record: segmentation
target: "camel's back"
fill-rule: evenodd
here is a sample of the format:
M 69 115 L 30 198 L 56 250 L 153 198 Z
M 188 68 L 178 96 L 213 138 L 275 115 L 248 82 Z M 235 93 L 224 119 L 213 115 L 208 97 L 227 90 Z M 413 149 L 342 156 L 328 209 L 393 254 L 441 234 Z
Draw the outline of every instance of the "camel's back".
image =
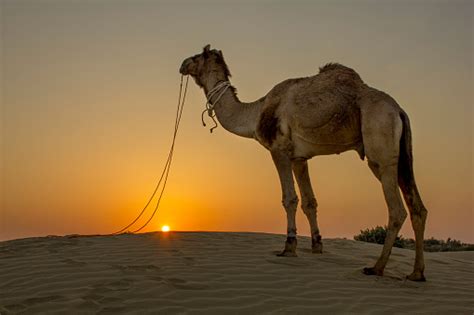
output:
M 357 147 L 361 140 L 360 121 L 360 111 L 356 101 L 360 91 L 365 86 L 363 82 L 355 71 L 339 64 L 329 64 L 320 69 L 320 73 L 314 76 L 304 78 L 290 79 L 282 82 L 274 87 L 266 96 L 257 132 L 258 139 L 274 139 L 277 135 L 276 130 L 280 129 L 280 134 L 289 141 L 296 141 L 295 152 L 300 151 L 302 155 L 315 155 L 320 153 L 312 149 L 313 144 L 326 144 L 330 146 L 323 152 L 335 153 L 344 151 L 353 144 Z M 267 125 L 276 127 L 267 129 Z M 267 140 L 267 145 L 273 142 Z M 268 130 L 268 135 L 264 134 Z

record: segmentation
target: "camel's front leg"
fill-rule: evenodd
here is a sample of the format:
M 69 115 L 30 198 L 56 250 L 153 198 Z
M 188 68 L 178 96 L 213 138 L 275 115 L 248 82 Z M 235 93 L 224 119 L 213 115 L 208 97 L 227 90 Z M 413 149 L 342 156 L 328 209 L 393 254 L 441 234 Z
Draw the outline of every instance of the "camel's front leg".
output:
M 322 253 L 323 247 L 322 241 L 317 221 L 317 203 L 312 187 L 309 174 L 307 160 L 305 159 L 295 159 L 293 162 L 293 171 L 295 175 L 299 188 L 302 201 L 302 208 L 309 222 L 311 230 L 312 242 L 312 253 Z
M 287 214 L 287 238 L 284 250 L 277 256 L 296 257 L 296 251 L 297 241 L 296 236 L 296 225 L 295 218 L 298 202 L 298 198 L 295 191 L 292 170 L 292 164 L 290 158 L 281 152 L 272 152 L 272 157 L 278 171 L 282 190 L 282 202 Z

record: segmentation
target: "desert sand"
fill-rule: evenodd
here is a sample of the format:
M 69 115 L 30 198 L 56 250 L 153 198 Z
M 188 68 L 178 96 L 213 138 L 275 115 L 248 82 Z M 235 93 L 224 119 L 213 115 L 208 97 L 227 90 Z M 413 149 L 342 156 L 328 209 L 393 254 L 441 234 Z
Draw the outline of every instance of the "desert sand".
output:
M 360 272 L 363 267 L 373 264 L 382 247 L 378 245 L 343 239 L 325 239 L 325 253 L 319 255 L 310 253 L 310 240 L 306 237 L 299 237 L 298 258 L 275 257 L 276 251 L 281 249 L 285 239 L 283 235 L 256 233 L 181 232 L 125 234 L 115 236 L 53 236 L 0 242 L 0 314 L 21 313 L 31 314 L 46 313 L 99 314 L 190 313 L 215 314 L 294 313 L 355 314 L 384 313 L 472 314 L 474 310 L 474 252 L 426 253 L 426 283 L 407 282 L 403 277 L 411 271 L 415 251 L 394 248 L 384 277 L 366 276 Z

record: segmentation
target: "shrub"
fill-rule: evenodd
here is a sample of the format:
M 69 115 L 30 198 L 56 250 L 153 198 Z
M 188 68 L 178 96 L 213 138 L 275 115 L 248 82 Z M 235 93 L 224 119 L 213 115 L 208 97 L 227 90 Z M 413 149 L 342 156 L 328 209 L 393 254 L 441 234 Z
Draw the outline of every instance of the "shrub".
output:
M 434 252 L 457 251 L 474 251 L 474 245 L 462 243 L 461 241 L 449 238 L 446 241 L 442 240 L 437 240 L 433 238 L 424 240 L 424 250 L 427 251 Z
M 449 238 L 446 241 L 442 240 L 437 240 L 432 237 L 424 240 L 424 251 L 433 252 L 456 251 L 474 251 L 474 244 L 470 244 L 462 243 L 461 241 Z M 354 240 L 359 241 L 370 242 L 368 243 L 384 244 L 387 232 L 387 227 L 376 226 L 375 228 L 368 229 L 360 231 L 360 234 L 354 236 Z M 411 249 L 415 249 L 415 241 L 412 239 L 406 239 L 398 235 L 394 243 L 395 247 Z
M 384 244 L 385 239 L 387 234 L 387 227 L 376 226 L 375 228 L 368 229 L 360 231 L 360 234 L 354 236 L 354 240 L 359 241 L 370 242 L 368 243 Z M 405 241 L 402 236 L 397 236 L 396 241 L 395 239 L 394 246 L 396 247 L 403 248 L 405 243 Z

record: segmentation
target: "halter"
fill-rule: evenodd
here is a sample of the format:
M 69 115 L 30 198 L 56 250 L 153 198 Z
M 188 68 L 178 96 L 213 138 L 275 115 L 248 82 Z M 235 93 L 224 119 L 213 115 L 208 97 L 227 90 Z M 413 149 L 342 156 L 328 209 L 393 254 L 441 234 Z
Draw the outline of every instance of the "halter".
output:
M 223 81 L 223 82 L 216 84 L 216 86 L 209 91 L 206 96 L 207 100 L 205 107 L 206 107 L 203 111 L 201 116 L 202 120 L 203 126 L 207 126 L 206 125 L 204 121 L 204 114 L 206 111 L 213 121 L 215 125 L 210 130 L 211 134 L 218 125 L 215 119 L 214 107 L 223 95 L 231 85 L 229 81 Z M 212 98 L 217 95 L 217 97 L 212 103 Z

